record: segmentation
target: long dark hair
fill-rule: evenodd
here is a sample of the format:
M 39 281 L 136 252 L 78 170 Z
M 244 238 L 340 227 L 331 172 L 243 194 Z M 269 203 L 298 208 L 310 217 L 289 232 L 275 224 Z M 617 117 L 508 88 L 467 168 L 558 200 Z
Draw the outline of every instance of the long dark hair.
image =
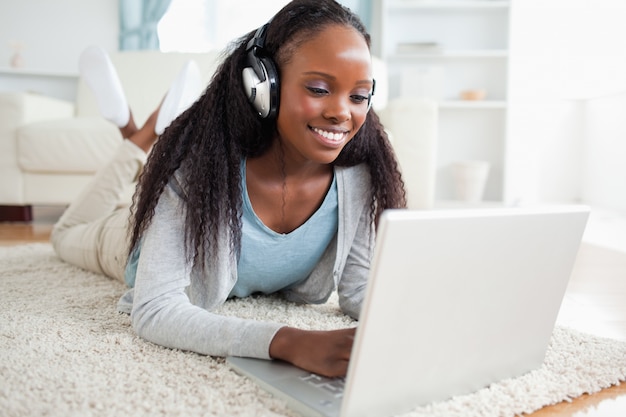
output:
M 197 264 L 204 265 L 205 254 L 219 245 L 221 236 L 230 236 L 231 250 L 238 251 L 241 237 L 242 178 L 240 166 L 243 158 L 258 156 L 267 151 L 276 136 L 276 120 L 260 119 L 245 96 L 241 72 L 247 65 L 246 45 L 256 31 L 251 31 L 232 45 L 202 96 L 167 128 L 152 150 L 133 199 L 130 250 L 135 247 L 151 223 L 159 197 L 177 169 L 183 181 L 185 240 L 187 254 Z M 278 70 L 288 62 L 301 44 L 329 25 L 350 26 L 362 34 L 369 48 L 370 37 L 360 19 L 348 9 L 331 0 L 295 0 L 288 4 L 274 16 L 267 30 L 265 49 L 276 63 Z M 334 162 L 335 166 L 353 166 L 364 162 L 368 166 L 372 183 L 370 211 L 374 222 L 385 208 L 406 207 L 404 186 L 392 148 L 376 113 L 370 109 L 364 124 L 354 138 L 348 143 Z

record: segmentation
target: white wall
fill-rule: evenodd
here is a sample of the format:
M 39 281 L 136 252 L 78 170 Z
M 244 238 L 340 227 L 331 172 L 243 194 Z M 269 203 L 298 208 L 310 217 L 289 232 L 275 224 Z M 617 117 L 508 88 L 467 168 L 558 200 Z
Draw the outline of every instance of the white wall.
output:
M 625 208 L 626 158 L 626 94 L 626 52 L 626 0 L 512 0 L 511 47 L 509 82 L 510 105 L 508 127 L 510 143 L 507 149 L 507 167 L 505 175 L 505 201 L 583 201 L 608 207 Z M 17 40 L 25 44 L 23 55 L 26 69 L 75 73 L 79 54 L 87 45 L 98 44 L 110 51 L 118 50 L 118 0 L 0 0 L 0 67 L 7 67 L 12 53 L 8 42 Z
M 8 67 L 12 51 L 9 42 L 18 41 L 24 43 L 23 53 L 24 68 L 44 71 L 77 73 L 77 63 L 80 52 L 88 45 L 97 44 L 109 51 L 118 50 L 118 0 L 0 0 L 0 67 Z
M 511 27 L 511 48 L 509 81 L 510 105 L 508 125 L 509 145 L 507 151 L 506 194 L 504 200 L 528 202 L 560 202 L 581 201 L 610 208 L 626 207 L 624 193 L 626 193 L 624 164 L 616 161 L 621 154 L 621 161 L 626 160 L 626 119 L 624 115 L 626 98 L 614 99 L 609 98 L 626 90 L 626 3 L 622 0 L 513 0 Z
M 582 169 L 583 174 L 581 196 L 584 201 L 603 208 L 615 209 L 626 212 L 626 90 L 621 93 L 594 98 L 585 101 L 585 140 L 583 144 L 583 151 L 585 156 Z

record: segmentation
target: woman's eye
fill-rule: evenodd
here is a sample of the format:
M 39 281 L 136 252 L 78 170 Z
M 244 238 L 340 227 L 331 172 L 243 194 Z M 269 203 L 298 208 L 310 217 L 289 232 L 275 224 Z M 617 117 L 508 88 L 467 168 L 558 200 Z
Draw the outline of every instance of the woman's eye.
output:
M 369 98 L 368 96 L 358 95 L 352 95 L 351 98 L 355 103 L 359 104 L 364 102 L 368 100 Z
M 308 90 L 315 95 L 319 95 L 320 96 L 328 94 L 328 91 L 322 88 L 314 87 L 306 87 L 307 89 Z

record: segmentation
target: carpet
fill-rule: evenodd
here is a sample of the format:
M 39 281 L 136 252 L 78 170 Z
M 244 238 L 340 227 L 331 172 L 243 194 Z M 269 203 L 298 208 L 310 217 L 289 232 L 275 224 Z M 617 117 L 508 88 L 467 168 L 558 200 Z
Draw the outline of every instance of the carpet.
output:
M 140 339 L 132 331 L 128 316 L 116 312 L 116 302 L 125 289 L 122 284 L 64 263 L 57 258 L 49 244 L 30 244 L 13 247 L 0 247 L 0 406 L 2 416 L 143 416 L 297 416 L 284 402 L 273 397 L 247 379 L 236 374 L 226 366 L 223 359 L 163 348 Z M 405 416 L 510 416 L 525 413 L 588 393 L 593 393 L 624 380 L 626 376 L 626 343 L 587 335 L 566 328 L 556 327 L 544 365 L 539 369 L 518 378 L 506 380 L 474 393 L 416 409 Z M 277 320 L 304 328 L 330 329 L 350 325 L 351 321 L 339 312 L 335 299 L 321 306 L 300 306 L 288 303 L 277 297 L 254 297 L 226 303 L 221 313 L 266 320 Z

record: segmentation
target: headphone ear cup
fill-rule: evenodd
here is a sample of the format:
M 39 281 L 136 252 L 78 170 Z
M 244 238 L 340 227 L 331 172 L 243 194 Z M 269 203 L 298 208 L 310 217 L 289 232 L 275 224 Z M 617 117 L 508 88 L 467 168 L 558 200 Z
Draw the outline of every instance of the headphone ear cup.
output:
M 257 87 L 261 82 L 259 78 L 252 67 L 245 67 L 242 72 L 242 79 L 244 87 L 244 92 L 250 103 L 256 108 L 255 102 L 257 94 Z
M 264 80 L 263 82 L 252 67 L 248 67 L 244 68 L 242 75 L 245 92 L 248 99 L 261 118 L 272 118 L 276 117 L 278 111 L 279 91 L 279 83 L 276 68 L 272 60 L 266 57 L 256 57 L 258 66 L 262 71 Z
M 266 83 L 268 83 L 268 90 L 267 101 L 263 104 L 267 105 L 268 111 L 265 118 L 276 118 L 278 114 L 280 94 L 280 84 L 278 71 L 274 62 L 270 57 L 261 57 L 260 60 L 265 71 L 266 75 Z

